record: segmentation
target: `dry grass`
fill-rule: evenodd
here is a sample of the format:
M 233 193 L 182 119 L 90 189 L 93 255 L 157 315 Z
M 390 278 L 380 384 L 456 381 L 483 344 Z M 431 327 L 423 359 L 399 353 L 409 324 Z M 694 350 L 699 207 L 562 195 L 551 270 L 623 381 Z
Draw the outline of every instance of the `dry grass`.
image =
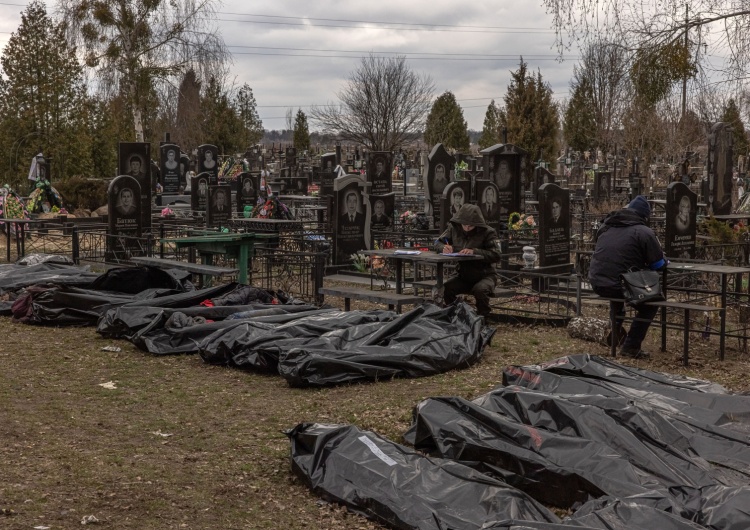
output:
M 282 432 L 300 422 L 353 423 L 398 441 L 410 422 L 412 407 L 428 396 L 458 395 L 473 399 L 498 384 L 505 365 L 535 363 L 570 353 L 608 354 L 606 347 L 569 338 L 564 329 L 500 326 L 482 361 L 471 368 L 422 379 L 390 381 L 322 389 L 292 389 L 280 378 L 206 365 L 197 356 L 153 357 L 136 350 L 129 342 L 103 340 L 90 328 L 53 329 L 23 326 L 0 317 L 0 364 L 0 457 L 3 463 L 0 485 L 0 528 L 19 529 L 47 526 L 53 530 L 79 527 L 82 517 L 94 514 L 102 527 L 122 529 L 279 529 L 355 529 L 378 528 L 376 524 L 319 501 L 290 474 L 288 441 Z M 720 382 L 736 390 L 749 390 L 747 358 L 736 351 L 736 341 L 729 343 L 728 359 L 722 364 L 715 359 L 718 339 L 691 343 L 692 367 L 684 370 L 680 364 L 681 341 L 677 334 L 669 338 L 670 354 L 657 353 L 658 332 L 653 329 L 647 338 L 653 361 L 628 361 L 647 368 L 685 374 Z M 100 348 L 114 343 L 123 349 L 118 353 L 103 352 Z M 98 385 L 112 380 L 117 388 L 111 391 Z

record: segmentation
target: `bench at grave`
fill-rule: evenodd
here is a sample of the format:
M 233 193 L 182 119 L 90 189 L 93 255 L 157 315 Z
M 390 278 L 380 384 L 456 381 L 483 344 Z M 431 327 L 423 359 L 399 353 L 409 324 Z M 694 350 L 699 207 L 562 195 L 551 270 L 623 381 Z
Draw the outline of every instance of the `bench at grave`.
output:
M 396 310 L 397 313 L 401 313 L 401 305 L 418 305 L 424 302 L 424 298 L 420 296 L 396 293 L 391 291 L 378 291 L 353 287 L 320 287 L 319 293 L 326 296 L 340 297 L 344 299 L 344 307 L 345 311 L 351 311 L 351 299 L 361 300 L 376 303 L 386 304 L 390 310 Z
M 155 267 L 166 270 L 171 269 L 176 269 L 185 271 L 195 275 L 199 275 L 199 280 L 198 284 L 199 288 L 207 287 L 211 285 L 211 278 L 215 277 L 219 278 L 228 275 L 234 275 L 239 272 L 239 268 L 230 268 L 211 265 L 192 263 L 160 258 L 142 256 L 144 257 L 132 257 L 130 260 L 133 264 L 147 266 Z

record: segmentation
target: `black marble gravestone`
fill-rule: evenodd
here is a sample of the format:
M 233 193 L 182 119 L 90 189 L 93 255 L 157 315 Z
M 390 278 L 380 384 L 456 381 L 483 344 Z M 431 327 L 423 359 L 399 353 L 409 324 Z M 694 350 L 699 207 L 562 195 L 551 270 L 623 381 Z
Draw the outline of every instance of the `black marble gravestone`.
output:
M 218 158 L 218 150 L 217 146 L 209 144 L 204 144 L 198 147 L 198 173 L 207 173 L 209 176 L 209 185 L 218 185 L 218 174 L 220 166 Z
M 395 207 L 395 194 L 392 193 L 384 195 L 368 195 L 372 213 L 370 221 L 370 227 L 371 231 L 385 231 L 392 230 L 393 224 L 393 219 Z
M 202 173 L 192 178 L 191 187 L 191 209 L 195 211 L 206 211 L 208 206 L 210 174 L 206 173 Z
M 555 184 L 545 184 L 540 187 L 538 192 L 539 202 L 539 261 L 540 267 L 546 267 L 570 264 L 570 195 L 568 190 L 561 188 Z
M 611 195 L 612 183 L 612 172 L 594 172 L 594 180 L 593 197 L 596 202 L 608 200 Z
M 440 232 L 444 230 L 448 222 L 456 214 L 463 204 L 470 202 L 471 194 L 471 182 L 463 180 L 449 183 L 442 192 L 439 225 Z
M 139 199 L 141 193 L 139 181 L 134 177 L 123 175 L 112 180 L 108 188 L 108 223 L 107 254 L 112 258 L 119 256 L 122 251 L 128 253 L 139 248 L 139 242 L 134 239 L 142 236 L 142 228 L 141 203 Z
M 536 195 L 538 190 L 543 184 L 550 183 L 556 183 L 555 175 L 546 169 L 538 165 L 534 170 L 534 187 L 532 191 Z
M 447 185 L 452 181 L 454 177 L 453 173 L 455 165 L 455 158 L 449 154 L 442 143 L 437 143 L 428 156 L 427 169 L 424 175 L 425 203 L 425 212 L 428 216 L 432 214 L 434 227 L 440 225 L 441 203 L 443 193 Z
M 498 200 L 499 195 L 497 186 L 493 182 L 482 180 L 475 180 L 475 188 L 477 200 L 477 204 L 481 210 L 486 224 L 499 231 L 501 222 L 507 222 L 508 217 L 501 218 Z
M 259 177 L 250 173 L 244 172 L 238 175 L 237 182 L 236 198 L 237 212 L 242 215 L 246 207 L 253 208 L 256 204 L 258 196 L 259 184 Z
M 373 152 L 369 154 L 367 170 L 367 179 L 371 184 L 371 190 L 372 194 L 382 195 L 392 192 L 392 156 L 390 152 Z
M 695 258 L 697 227 L 697 195 L 685 184 L 681 182 L 673 182 L 667 186 L 665 236 L 665 255 L 672 258 Z
M 308 191 L 308 178 L 305 176 L 298 176 L 296 177 L 292 177 L 289 181 L 287 192 L 293 195 L 307 195 Z
M 226 226 L 231 219 L 232 215 L 231 194 L 231 185 L 218 185 L 216 186 L 209 186 L 209 200 L 207 214 L 207 226 L 216 227 Z
M 136 179 L 140 187 L 140 204 L 139 209 L 141 217 L 141 229 L 149 231 L 151 227 L 151 199 L 153 186 L 151 180 L 150 151 L 151 147 L 150 143 L 142 142 L 120 142 L 118 146 L 118 160 L 119 174 L 130 176 Z
M 708 213 L 715 215 L 725 215 L 731 213 L 732 205 L 732 180 L 733 158 L 733 131 L 726 123 L 718 122 L 713 125 L 709 137 L 708 168 L 709 193 L 707 199 Z
M 176 194 L 179 190 L 181 177 L 180 168 L 181 159 L 180 156 L 180 150 L 178 146 L 173 144 L 165 144 L 160 146 L 160 180 L 163 187 L 163 192 L 167 194 Z
M 497 144 L 480 151 L 483 157 L 484 179 L 492 181 L 498 186 L 500 215 L 506 217 L 512 212 L 520 211 L 522 182 L 526 180 L 526 171 L 528 164 L 528 152 L 512 144 Z
M 364 201 L 364 194 L 368 184 L 362 175 L 346 175 L 335 179 L 333 183 L 334 187 L 333 205 L 334 209 L 334 233 L 333 237 L 334 249 L 334 263 L 339 265 L 352 264 L 351 256 L 359 251 L 371 248 L 369 227 L 371 214 L 368 201 Z

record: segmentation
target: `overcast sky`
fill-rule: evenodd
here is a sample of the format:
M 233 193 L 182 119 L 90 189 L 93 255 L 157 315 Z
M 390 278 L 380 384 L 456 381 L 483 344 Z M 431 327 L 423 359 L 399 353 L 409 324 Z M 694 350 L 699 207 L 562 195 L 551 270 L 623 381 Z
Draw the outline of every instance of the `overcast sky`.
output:
M 517 70 L 521 54 L 533 71 L 539 70 L 550 85 L 557 101 L 567 99 L 572 69 L 577 60 L 577 50 L 566 56 L 562 63 L 557 60 L 550 18 L 535 0 L 475 0 L 471 2 L 432 0 L 358 2 L 294 0 L 267 2 L 227 0 L 220 9 L 218 25 L 234 58 L 233 70 L 237 86 L 246 82 L 252 87 L 265 129 L 284 129 L 286 108 L 309 110 L 310 105 L 337 101 L 337 94 L 362 56 L 368 54 L 405 55 L 412 70 L 430 75 L 436 84 L 435 96 L 451 90 L 458 99 L 470 128 L 481 130 L 485 111 L 491 99 L 501 101 L 507 89 L 511 71 Z M 4 46 L 11 33 L 17 29 L 25 3 L 0 2 L 0 45 Z

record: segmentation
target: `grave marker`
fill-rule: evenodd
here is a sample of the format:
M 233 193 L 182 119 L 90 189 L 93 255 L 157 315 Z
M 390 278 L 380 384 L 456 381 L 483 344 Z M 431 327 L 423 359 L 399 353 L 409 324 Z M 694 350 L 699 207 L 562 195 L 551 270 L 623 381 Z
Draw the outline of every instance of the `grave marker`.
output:
M 732 205 L 733 134 L 732 129 L 725 123 L 719 122 L 714 124 L 709 135 L 708 170 L 708 212 L 713 215 L 725 215 L 731 213 Z
M 570 195 L 568 190 L 561 188 L 555 184 L 543 184 L 539 190 L 539 227 L 540 267 L 544 267 L 570 264 Z
M 369 154 L 367 173 L 367 179 L 371 184 L 371 193 L 381 195 L 392 192 L 392 156 L 390 152 L 373 152 Z
M 191 209 L 195 211 L 207 211 L 209 193 L 208 188 L 209 188 L 210 174 L 206 173 L 202 173 L 192 178 L 191 187 Z
M 216 227 L 226 226 L 231 219 L 232 215 L 231 200 L 231 185 L 218 185 L 216 186 L 209 186 L 209 200 L 207 214 L 207 226 Z
M 665 255 L 672 258 L 695 258 L 697 236 L 697 195 L 685 184 L 681 182 L 673 182 L 667 186 L 665 237 Z
M 163 192 L 169 194 L 176 194 L 179 190 L 181 177 L 180 168 L 180 150 L 178 146 L 173 144 L 165 144 L 160 146 L 160 180 L 163 187 Z
M 362 175 L 347 175 L 335 179 L 333 183 L 334 189 L 333 201 L 334 209 L 334 263 L 340 265 L 352 263 L 351 256 L 361 250 L 371 248 L 369 227 L 371 214 L 369 201 L 363 200 L 368 184 Z
M 209 185 L 218 185 L 218 180 L 219 165 L 218 156 L 218 148 L 214 145 L 208 144 L 204 144 L 198 147 L 198 173 L 207 173 L 209 177 Z
M 425 201 L 425 211 L 427 215 L 433 217 L 433 224 L 436 226 L 440 224 L 441 214 L 441 204 L 443 193 L 446 187 L 454 179 L 453 172 L 455 164 L 455 160 L 453 156 L 449 154 L 442 143 L 438 143 L 433 148 L 427 158 L 427 170 L 424 177 Z
M 141 203 L 139 199 L 141 195 L 140 184 L 136 178 L 126 175 L 121 175 L 112 180 L 108 188 L 108 224 L 107 253 L 110 257 L 115 257 L 117 252 L 134 250 L 139 248 L 138 241 L 131 239 L 119 238 L 116 236 L 126 236 L 130 238 L 137 238 L 142 236 L 141 211 Z
M 395 208 L 395 193 L 391 193 L 384 195 L 370 195 L 368 197 L 371 207 L 372 214 L 370 222 L 370 227 L 371 231 L 380 231 L 391 230 L 393 226 L 393 216 Z
M 501 217 L 520 210 L 521 198 L 521 184 L 525 179 L 525 174 L 528 162 L 528 152 L 512 144 L 497 144 L 481 151 L 483 158 L 484 179 L 492 181 L 497 185 L 499 194 L 498 199 Z
M 443 191 L 441 202 L 439 226 L 440 231 L 443 231 L 452 217 L 457 213 L 461 206 L 470 202 L 471 194 L 471 182 L 463 180 L 449 183 Z
M 595 172 L 594 177 L 593 199 L 597 202 L 605 201 L 609 199 L 611 195 L 612 183 L 612 172 Z
M 505 219 L 501 218 L 498 200 L 498 188 L 493 182 L 481 180 L 476 180 L 475 183 L 476 194 L 478 199 L 477 203 L 481 210 L 486 224 L 499 231 L 501 221 L 507 221 L 507 215 Z
M 236 199 L 237 211 L 239 214 L 243 214 L 246 206 L 253 208 L 257 202 L 259 186 L 259 177 L 250 173 L 245 172 L 238 174 L 237 182 Z
M 119 174 L 123 176 L 127 175 L 136 179 L 140 187 L 140 203 L 139 210 L 141 217 L 141 229 L 150 231 L 151 225 L 151 209 L 152 185 L 151 176 L 150 153 L 151 144 L 144 142 L 120 142 L 118 146 L 118 158 Z

